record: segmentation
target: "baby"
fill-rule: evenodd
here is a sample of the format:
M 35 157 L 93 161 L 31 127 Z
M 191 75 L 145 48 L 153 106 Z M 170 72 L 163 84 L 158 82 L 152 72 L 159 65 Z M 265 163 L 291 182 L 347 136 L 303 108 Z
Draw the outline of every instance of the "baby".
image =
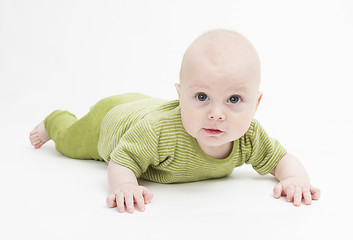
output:
M 141 94 L 124 94 L 106 98 L 98 102 L 85 116 L 78 120 L 73 114 L 65 111 L 54 111 L 30 133 L 30 141 L 36 149 L 51 139 L 55 142 L 56 149 L 70 158 L 103 160 L 108 163 L 108 175 L 110 190 L 107 200 L 108 207 L 117 207 L 118 212 L 134 212 L 134 203 L 139 211 L 145 211 L 145 204 L 149 203 L 153 196 L 150 190 L 138 184 L 137 177 L 161 183 L 188 182 L 221 177 L 231 174 L 234 168 L 249 163 L 261 175 L 271 173 L 280 181 L 273 190 L 275 199 L 283 195 L 296 206 L 300 206 L 302 199 L 307 205 L 320 198 L 320 190 L 311 186 L 308 175 L 299 161 L 282 147 L 278 141 L 269 137 L 258 122 L 253 118 L 263 95 L 259 90 L 260 74 L 260 62 L 256 51 L 246 38 L 236 32 L 225 30 L 213 30 L 202 35 L 194 41 L 184 54 L 180 74 L 180 83 L 175 84 L 180 100 L 168 101 L 149 97 Z

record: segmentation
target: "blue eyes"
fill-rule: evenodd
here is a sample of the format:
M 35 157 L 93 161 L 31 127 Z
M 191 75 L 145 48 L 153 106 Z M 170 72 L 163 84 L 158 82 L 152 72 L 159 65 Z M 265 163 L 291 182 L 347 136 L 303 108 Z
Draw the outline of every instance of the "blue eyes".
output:
M 241 97 L 237 95 L 233 95 L 226 101 L 233 104 L 236 104 L 242 101 Z M 209 100 L 208 96 L 204 93 L 199 93 L 196 95 L 196 99 L 199 101 L 203 102 Z
M 228 101 L 229 102 L 235 104 L 241 101 L 240 97 L 236 95 L 232 96 L 231 96 Z
M 208 100 L 208 96 L 207 95 L 203 93 L 199 93 L 200 94 L 197 94 L 196 98 L 198 98 L 196 99 L 200 101 L 204 101 Z

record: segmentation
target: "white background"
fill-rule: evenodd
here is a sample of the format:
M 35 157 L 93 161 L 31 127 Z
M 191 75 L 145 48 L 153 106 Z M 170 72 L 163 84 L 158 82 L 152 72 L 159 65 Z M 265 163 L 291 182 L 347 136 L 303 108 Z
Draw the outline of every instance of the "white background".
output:
M 243 239 L 353 239 L 351 228 L 353 191 L 352 186 L 352 103 L 353 9 L 351 0 L 299 0 L 295 1 L 277 0 L 158 1 L 70 0 L 51 1 L 43 0 L 22 1 L 16 0 L 0 0 L 0 146 L 1 150 L 0 171 L 0 239 L 7 239 L 208 239 L 234 238 Z M 259 52 L 262 62 L 262 88 L 264 95 L 257 117 L 270 135 L 276 138 L 302 161 L 309 173 L 313 184 L 322 189 L 322 198 L 309 206 L 295 207 L 284 199 L 276 200 L 271 194 L 276 182 L 272 176 L 259 176 L 249 165 L 238 168 L 227 178 L 184 184 L 161 184 L 140 181 L 154 192 L 154 198 L 144 213 L 120 214 L 104 205 L 108 191 L 105 162 L 70 160 L 56 152 L 52 141 L 37 151 L 30 146 L 28 136 L 33 127 L 54 109 L 67 109 L 81 118 L 98 99 L 119 93 L 140 92 L 165 99 L 175 99 L 177 95 L 174 88 L 183 54 L 190 43 L 202 33 L 215 28 L 226 28 L 239 31 L 249 39 Z

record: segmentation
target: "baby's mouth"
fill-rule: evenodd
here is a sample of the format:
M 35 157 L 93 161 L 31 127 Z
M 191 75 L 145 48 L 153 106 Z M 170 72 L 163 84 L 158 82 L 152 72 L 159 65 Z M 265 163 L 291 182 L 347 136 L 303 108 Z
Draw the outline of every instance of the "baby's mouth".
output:
M 204 130 L 207 134 L 214 135 L 218 135 L 222 133 L 223 133 L 223 131 L 218 129 L 212 129 L 204 128 Z

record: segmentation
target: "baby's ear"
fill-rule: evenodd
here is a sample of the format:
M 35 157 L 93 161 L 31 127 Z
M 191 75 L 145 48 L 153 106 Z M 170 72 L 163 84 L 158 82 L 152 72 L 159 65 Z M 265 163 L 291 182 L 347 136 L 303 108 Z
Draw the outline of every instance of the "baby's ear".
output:
M 256 110 L 255 110 L 256 112 L 258 108 L 262 98 L 263 94 L 262 90 L 261 92 L 260 90 L 258 93 L 257 103 L 256 106 Z
M 180 83 L 175 83 L 175 87 L 177 91 L 179 97 L 180 99 Z

